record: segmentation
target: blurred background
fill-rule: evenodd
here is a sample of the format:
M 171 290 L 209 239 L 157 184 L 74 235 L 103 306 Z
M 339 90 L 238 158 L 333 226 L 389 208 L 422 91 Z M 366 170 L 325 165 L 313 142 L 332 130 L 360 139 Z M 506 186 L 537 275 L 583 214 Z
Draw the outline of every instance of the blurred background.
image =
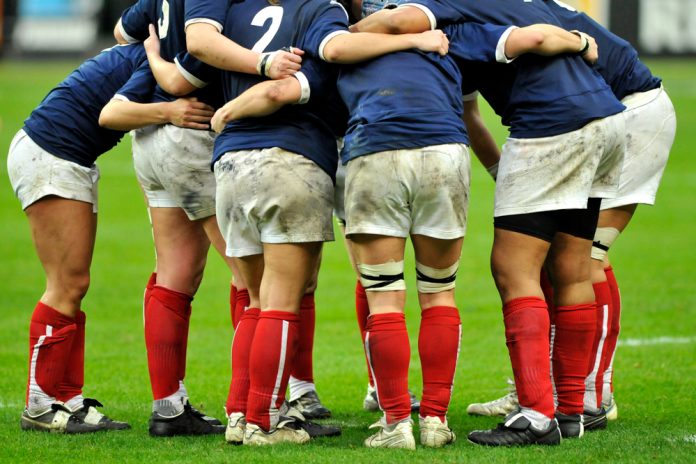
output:
M 122 10 L 136 0 L 0 0 L 0 55 L 5 56 L 42 55 L 63 56 L 72 54 L 87 56 L 112 43 L 111 32 Z M 696 55 L 696 0 L 566 0 L 567 4 L 585 11 L 614 32 L 630 41 L 644 55 Z

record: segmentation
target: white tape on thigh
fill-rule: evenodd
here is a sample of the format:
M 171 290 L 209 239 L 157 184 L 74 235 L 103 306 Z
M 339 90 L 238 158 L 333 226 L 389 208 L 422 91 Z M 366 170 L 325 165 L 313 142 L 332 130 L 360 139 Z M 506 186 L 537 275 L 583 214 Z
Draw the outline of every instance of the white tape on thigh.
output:
M 363 264 L 358 264 L 357 267 L 360 274 L 360 282 L 366 291 L 400 291 L 406 289 L 404 278 L 404 261 L 392 262 L 371 265 Z
M 620 233 L 618 229 L 610 227 L 602 227 L 596 229 L 591 252 L 591 258 L 597 260 L 603 261 L 606 256 L 609 249 Z
M 452 289 L 456 286 L 456 275 L 458 268 L 458 261 L 449 267 L 443 269 L 439 269 L 426 266 L 416 262 L 417 280 L 417 288 L 419 293 L 437 293 Z

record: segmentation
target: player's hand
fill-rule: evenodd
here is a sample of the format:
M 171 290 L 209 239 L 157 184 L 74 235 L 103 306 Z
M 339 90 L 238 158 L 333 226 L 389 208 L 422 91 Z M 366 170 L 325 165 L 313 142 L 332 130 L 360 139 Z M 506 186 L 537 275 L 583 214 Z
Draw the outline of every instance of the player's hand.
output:
M 299 48 L 291 47 L 291 52 L 280 50 L 273 52 L 271 63 L 266 65 L 266 76 L 272 79 L 280 79 L 294 75 L 297 72 L 301 69 L 302 56 L 305 52 Z
M 592 65 L 593 65 L 597 62 L 599 55 L 598 49 L 598 45 L 593 37 L 586 34 L 583 35 L 587 38 L 589 43 L 589 47 L 586 53 L 583 54 L 582 57 L 585 61 Z
M 224 129 L 229 119 L 228 116 L 227 104 L 217 110 L 213 116 L 211 120 L 211 128 L 217 133 L 221 133 Z
M 445 33 L 440 30 L 431 30 L 418 34 L 414 34 L 415 43 L 413 48 L 417 48 L 422 51 L 427 52 L 436 52 L 443 56 L 448 53 L 449 45 L 449 41 Z
M 160 42 L 154 25 L 150 24 L 149 27 L 149 37 L 145 40 L 143 44 L 147 54 L 149 55 L 153 54 L 159 56 L 160 56 Z
M 214 114 L 214 108 L 204 103 L 200 102 L 195 98 L 180 98 L 170 103 L 171 108 L 169 121 L 173 124 L 180 127 L 196 129 L 209 129 L 211 119 Z

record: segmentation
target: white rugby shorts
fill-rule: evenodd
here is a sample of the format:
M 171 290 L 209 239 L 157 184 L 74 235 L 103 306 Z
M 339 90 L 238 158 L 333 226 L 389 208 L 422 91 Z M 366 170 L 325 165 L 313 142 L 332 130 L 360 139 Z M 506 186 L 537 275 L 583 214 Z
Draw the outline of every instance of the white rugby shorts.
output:
M 596 120 L 575 131 L 550 137 L 522 139 L 508 138 L 503 148 L 496 183 L 494 217 L 569 209 L 586 209 L 589 197 L 610 198 L 615 197 L 618 187 L 625 147 L 625 129 L 623 112 L 605 118 Z
M 7 161 L 8 173 L 12 187 L 24 210 L 37 201 L 46 196 L 53 195 L 63 198 L 91 203 L 93 207 L 93 212 L 97 214 L 99 169 L 95 164 L 88 168 L 71 161 L 60 158 L 46 151 L 33 141 L 24 130 L 20 130 L 13 139 L 10 146 Z
M 463 237 L 466 232 L 470 182 L 470 160 L 467 146 L 463 144 L 446 144 L 412 149 L 402 149 L 380 152 L 358 157 L 348 162 L 347 167 L 345 194 L 346 234 L 371 234 L 398 237 L 405 237 L 415 234 L 441 239 L 453 239 Z
M 602 201 L 601 210 L 632 204 L 654 204 L 657 192 L 675 136 L 676 128 L 676 115 L 671 101 L 664 89 L 660 87 L 651 91 L 633 94 L 626 97 L 622 102 L 627 108 L 624 112 L 626 124 L 626 149 L 618 191 L 615 198 Z
M 226 254 L 231 257 L 242 257 L 263 253 L 263 244 L 302 243 L 330 241 L 334 239 L 332 217 L 334 186 L 330 176 L 312 161 L 305 157 L 279 148 L 262 149 L 227 152 L 214 165 L 217 190 L 217 220 L 227 245 Z
M 182 208 L 190 220 L 196 220 L 215 215 L 215 177 L 210 167 L 215 137 L 215 132 L 183 128 L 168 124 L 150 126 L 134 131 L 132 144 L 134 165 L 137 178 L 146 196 L 150 208 Z

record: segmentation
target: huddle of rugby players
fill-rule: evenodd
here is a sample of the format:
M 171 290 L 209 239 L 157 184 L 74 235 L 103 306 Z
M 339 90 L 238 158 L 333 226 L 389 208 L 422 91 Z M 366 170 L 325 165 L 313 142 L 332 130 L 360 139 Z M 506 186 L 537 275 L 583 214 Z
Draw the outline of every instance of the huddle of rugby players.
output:
M 98 400 L 83 397 L 85 317 L 80 304 L 87 291 L 96 230 L 98 158 L 131 130 L 135 172 L 146 198 L 156 252 L 155 269 L 146 285 L 143 305 L 148 367 L 153 397 L 150 436 L 223 434 L 229 444 L 305 443 L 314 437 L 340 435 L 340 427 L 309 421 L 332 416 L 319 399 L 313 379 L 314 299 L 323 242 L 333 240 L 333 213 L 340 221 L 356 276 L 356 309 L 370 377 L 364 408 L 383 411 L 365 447 L 416 449 L 411 411 L 419 411 L 419 445 L 438 448 L 457 440 L 447 420 L 463 329 L 455 301 L 456 275 L 466 230 L 470 173 L 469 147 L 496 180 L 492 274 L 500 294 L 515 390 L 501 400 L 469 406 L 469 413 L 507 416 L 495 429 L 469 432 L 468 441 L 486 446 L 553 445 L 605 426 L 618 412 L 613 395 L 612 366 L 619 329 L 620 297 L 607 252 L 640 204 L 653 204 L 675 133 L 675 112 L 662 86 L 627 43 L 581 13 L 557 0 L 414 0 L 409 2 L 300 0 L 139 0 L 124 12 L 113 31 L 118 45 L 85 62 L 44 98 L 12 142 L 7 163 L 12 185 L 30 222 L 37 253 L 46 273 L 47 286 L 31 317 L 26 407 L 21 418 L 22 429 L 82 433 L 131 428 L 97 411 Z M 227 263 L 231 272 L 232 377 L 225 407 L 227 424 L 192 407 L 184 382 L 191 303 L 200 284 L 211 243 Z M 408 389 L 409 340 L 405 322 L 404 250 L 409 236 L 414 249 L 421 320 L 418 345 L 424 385 L 419 403 Z M 482 123 L 476 100 L 481 94 L 511 132 L 501 152 Z

